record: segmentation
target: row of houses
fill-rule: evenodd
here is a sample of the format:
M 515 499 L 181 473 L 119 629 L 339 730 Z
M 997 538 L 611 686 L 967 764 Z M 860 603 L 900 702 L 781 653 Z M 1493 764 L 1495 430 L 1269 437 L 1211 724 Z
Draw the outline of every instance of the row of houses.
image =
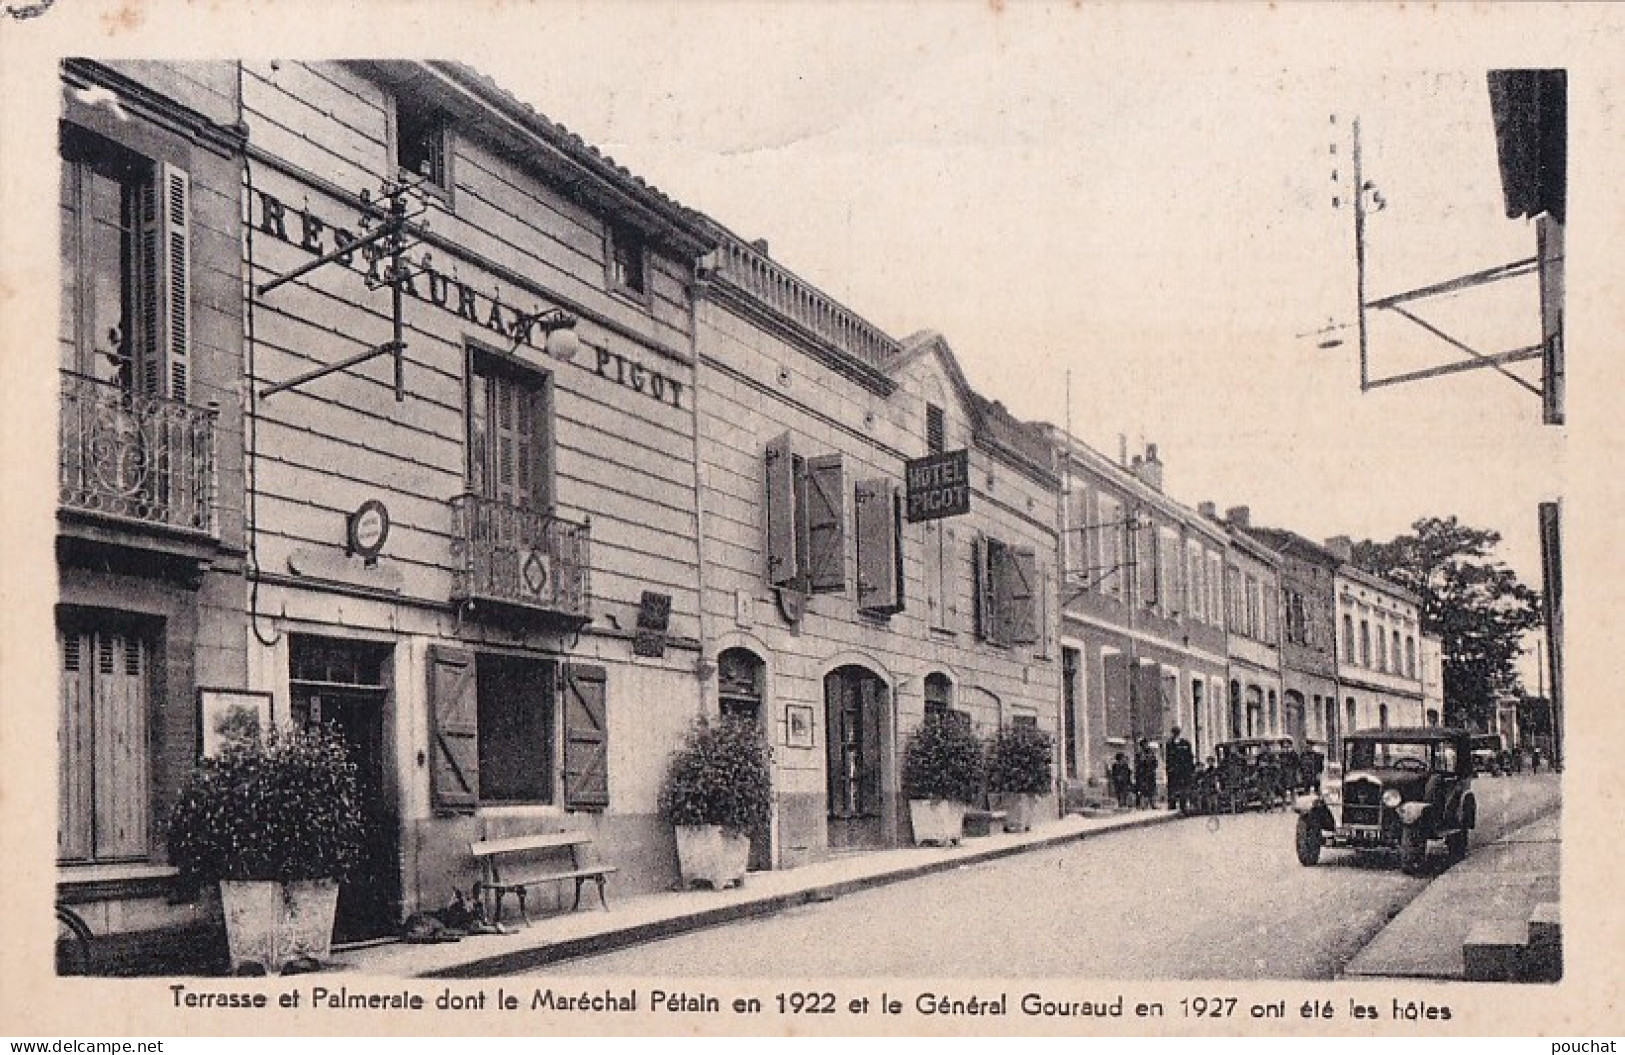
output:
M 197 908 L 177 903 L 162 823 L 186 775 L 232 714 L 336 725 L 351 744 L 369 807 L 367 859 L 340 896 L 340 937 L 375 937 L 472 880 L 469 841 L 550 826 L 589 828 L 628 891 L 668 888 L 676 858 L 655 804 L 666 759 L 695 716 L 728 713 L 760 721 L 775 747 L 775 817 L 753 840 L 753 866 L 774 869 L 907 840 L 898 773 L 902 739 L 931 713 L 957 711 L 981 731 L 1028 722 L 1056 736 L 1060 796 L 1098 786 L 1118 745 L 1185 726 L 1203 752 L 1231 736 L 1278 735 L 1333 743 L 1350 727 L 1436 718 L 1415 597 L 1351 567 L 1343 551 L 1164 496 L 1157 449 L 1114 463 L 1056 428 L 1022 422 L 969 386 L 943 336 L 892 337 L 713 219 L 680 205 L 468 67 L 444 62 L 69 62 L 61 66 L 61 394 L 57 555 L 60 682 L 58 889 L 102 934 L 182 924 Z

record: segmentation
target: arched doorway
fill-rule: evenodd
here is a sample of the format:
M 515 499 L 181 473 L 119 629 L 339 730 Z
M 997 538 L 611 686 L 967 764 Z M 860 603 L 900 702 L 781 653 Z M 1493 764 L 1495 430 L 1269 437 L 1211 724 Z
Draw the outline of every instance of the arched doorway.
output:
M 1284 717 L 1285 723 L 1284 734 L 1292 739 L 1296 748 L 1300 750 L 1305 746 L 1306 722 L 1305 702 L 1302 693 L 1295 690 L 1288 690 L 1285 695 Z
M 719 655 L 717 665 L 719 708 L 723 716 L 746 720 L 762 725 L 764 721 L 765 663 L 751 650 L 740 647 L 726 649 Z M 767 822 L 749 833 L 751 846 L 748 866 L 749 870 L 766 870 L 772 868 L 771 823 Z
M 827 775 L 828 843 L 831 850 L 879 848 L 887 845 L 884 767 L 890 751 L 889 693 L 885 682 L 871 670 L 850 664 L 830 672 L 824 679 Z

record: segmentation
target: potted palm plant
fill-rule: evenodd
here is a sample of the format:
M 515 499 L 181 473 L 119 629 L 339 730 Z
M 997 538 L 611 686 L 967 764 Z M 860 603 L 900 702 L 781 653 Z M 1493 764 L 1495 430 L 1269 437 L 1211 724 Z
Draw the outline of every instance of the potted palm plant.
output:
M 224 916 L 233 973 L 280 973 L 291 964 L 321 964 L 329 957 L 339 884 L 358 860 L 363 833 L 355 766 L 349 760 L 343 739 L 334 729 L 314 728 L 306 730 L 272 730 L 264 737 L 233 738 L 216 756 L 202 760 L 181 792 L 168 820 L 169 855 L 185 883 L 195 889 L 218 883 Z
M 749 861 L 750 833 L 768 824 L 772 808 L 772 751 L 761 726 L 753 720 L 726 716 L 717 722 L 702 717 L 691 727 L 683 745 L 672 756 L 659 797 L 660 815 L 674 826 L 682 884 L 685 889 L 701 881 L 717 891 L 743 882 Z
M 905 745 L 902 776 L 903 792 L 909 802 L 910 819 L 915 844 L 957 844 L 962 836 L 965 811 L 979 793 L 983 770 L 983 752 L 981 744 L 967 722 L 952 716 L 931 715 L 911 733 Z
M 1047 732 L 1029 724 L 1013 724 L 1000 729 L 989 744 L 987 776 L 991 807 L 1006 814 L 1005 831 L 1030 831 L 1041 797 L 1052 791 L 1053 739 Z

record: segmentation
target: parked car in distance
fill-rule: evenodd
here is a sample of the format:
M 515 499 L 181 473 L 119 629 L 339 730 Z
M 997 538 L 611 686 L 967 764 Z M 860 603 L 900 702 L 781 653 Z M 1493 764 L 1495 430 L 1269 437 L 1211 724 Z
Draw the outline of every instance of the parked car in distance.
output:
M 1503 749 L 1500 736 L 1496 734 L 1477 734 L 1472 737 L 1472 755 L 1475 773 L 1487 774 L 1497 777 L 1509 771 L 1506 761 L 1506 753 Z
M 1324 846 L 1359 851 L 1397 851 L 1401 867 L 1410 874 L 1421 870 L 1430 841 L 1442 840 L 1452 861 L 1463 857 L 1467 850 L 1469 833 L 1476 823 L 1476 799 L 1472 790 L 1473 734 L 1465 730 L 1437 727 L 1363 730 L 1348 734 L 1344 739 L 1342 777 L 1321 793 L 1301 796 L 1293 803 L 1299 815 L 1296 827 L 1296 853 L 1302 866 L 1317 865 Z

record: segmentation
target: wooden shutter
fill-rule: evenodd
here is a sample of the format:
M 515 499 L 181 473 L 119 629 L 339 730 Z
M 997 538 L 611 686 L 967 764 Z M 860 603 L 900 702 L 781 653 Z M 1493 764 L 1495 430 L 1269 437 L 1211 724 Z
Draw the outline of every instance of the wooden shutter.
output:
M 1038 576 L 1035 608 L 1037 623 L 1036 655 L 1041 658 L 1047 658 L 1053 654 L 1053 621 L 1051 613 L 1051 574 L 1046 568 Z
M 942 625 L 945 630 L 960 630 L 960 582 L 957 543 L 957 529 L 950 525 L 940 525 L 939 530 L 940 554 L 938 569 L 940 576 L 940 592 L 942 611 Z
M 61 693 L 58 737 L 59 755 L 59 803 L 58 858 L 62 860 L 81 860 L 89 858 L 92 853 L 94 764 L 92 730 L 94 636 L 78 629 L 65 629 L 59 632 L 61 655 Z
M 797 534 L 798 518 L 796 504 L 797 485 L 789 433 L 784 433 L 767 444 L 765 452 L 767 549 L 767 581 L 774 586 L 796 586 L 802 570 L 798 559 Z
M 990 586 L 987 570 L 989 541 L 977 536 L 972 539 L 973 600 L 974 618 L 977 635 L 984 639 L 992 639 L 991 619 Z
M 1007 547 L 1002 562 L 1001 577 L 1004 581 L 1001 588 L 1005 642 L 1012 644 L 1036 644 L 1039 640 L 1039 618 L 1037 609 L 1041 592 L 1036 561 L 1036 551 L 1029 547 Z
M 1102 663 L 1105 694 L 1105 736 L 1113 738 L 1128 738 L 1132 732 L 1132 721 L 1129 704 L 1129 669 L 1127 656 L 1119 651 L 1103 654 Z
M 142 187 L 137 226 L 138 251 L 136 297 L 139 333 L 133 345 L 137 355 L 137 374 L 142 392 L 153 397 L 186 400 L 190 379 L 190 186 L 187 172 L 161 162 L 154 167 L 153 180 Z
M 842 457 L 836 454 L 809 458 L 806 462 L 806 490 L 805 523 L 808 559 L 807 577 L 810 590 L 815 593 L 845 592 L 847 579 L 845 534 L 846 514 L 845 480 Z
M 144 639 L 126 631 L 111 633 L 105 630 L 97 634 L 97 666 L 94 709 L 96 774 L 95 781 L 95 850 L 98 860 L 141 857 L 146 853 L 149 816 L 149 794 L 147 778 L 147 659 Z
M 431 789 L 434 805 L 441 810 L 463 812 L 472 810 L 479 803 L 478 699 L 475 657 L 471 652 L 434 645 L 430 650 L 431 759 L 430 766 Z
M 855 508 L 857 551 L 857 599 L 860 610 L 887 614 L 897 612 L 903 609 L 899 512 L 899 503 L 895 485 L 884 479 L 859 480 L 855 485 Z
M 1132 672 L 1134 679 L 1134 700 L 1131 735 L 1135 738 L 1144 737 L 1158 737 L 1161 733 L 1161 720 L 1163 711 L 1162 696 L 1162 684 L 1160 667 L 1156 663 L 1139 664 Z
M 564 742 L 564 805 L 568 808 L 602 808 L 609 804 L 608 773 L 607 673 L 602 666 L 571 663 L 565 665 L 563 678 Z
M 859 775 L 857 813 L 862 816 L 878 816 L 881 811 L 881 771 L 880 742 L 882 685 L 875 677 L 865 676 L 859 683 L 860 706 L 859 723 Z

